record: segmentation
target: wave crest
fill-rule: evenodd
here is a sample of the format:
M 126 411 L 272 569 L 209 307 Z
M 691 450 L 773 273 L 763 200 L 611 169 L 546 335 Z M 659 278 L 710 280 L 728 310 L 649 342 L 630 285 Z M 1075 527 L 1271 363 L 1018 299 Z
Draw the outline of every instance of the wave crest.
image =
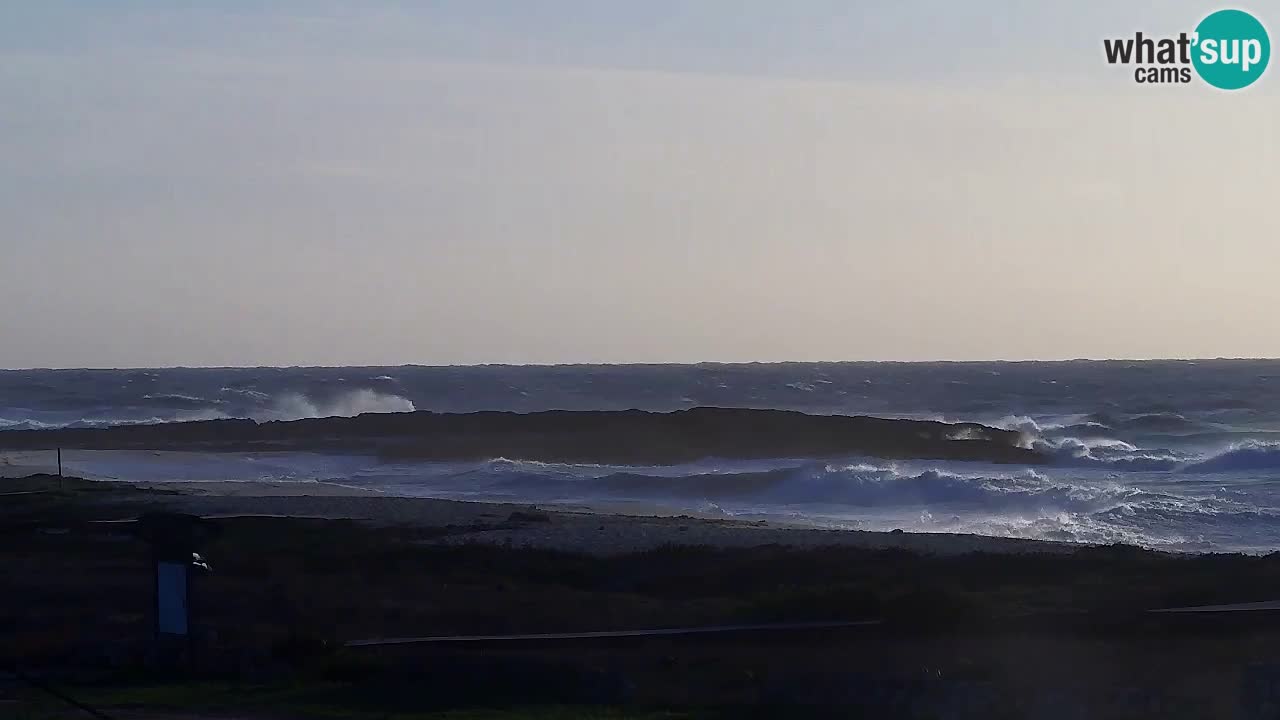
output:
M 522 462 L 499 459 L 455 477 L 474 491 L 478 485 L 488 485 L 490 489 L 548 498 L 581 497 L 607 497 L 651 500 L 672 499 L 766 503 L 772 505 L 834 505 L 863 508 L 922 506 L 953 506 L 997 510 L 1094 512 L 1140 497 L 1140 491 L 1116 485 L 1089 487 L 1054 482 L 1032 470 L 997 476 L 959 474 L 939 469 L 904 472 L 894 465 L 805 463 L 797 466 L 748 472 L 705 472 L 677 475 L 656 474 L 644 469 L 613 471 L 603 467 L 586 476 L 580 466 Z
M 454 476 L 447 491 L 549 502 L 641 502 L 648 506 L 685 508 L 736 516 L 791 516 L 809 523 L 872 530 L 903 528 L 923 532 L 963 532 L 1086 542 L 1121 542 L 1188 549 L 1220 547 L 1245 528 L 1269 526 L 1277 521 L 1277 511 L 1216 489 L 1185 494 L 1097 479 L 1085 480 L 1050 477 L 1030 469 L 1008 474 L 969 474 L 941 468 L 903 470 L 895 464 L 826 464 L 813 462 L 773 469 L 721 472 L 686 468 L 684 474 L 662 475 L 660 468 L 595 468 L 587 472 L 581 466 L 494 460 Z
M 353 417 L 367 413 L 387 413 L 412 412 L 416 409 L 413 402 L 399 395 L 380 393 L 367 388 L 344 393 L 325 402 L 318 402 L 300 393 L 287 393 L 276 398 L 268 408 L 250 415 L 254 420 L 292 420 L 331 417 Z
M 1194 472 L 1223 472 L 1257 470 L 1267 470 L 1280 468 L 1280 443 L 1254 440 L 1248 440 L 1234 444 L 1221 452 L 1202 460 L 1185 465 L 1184 470 Z

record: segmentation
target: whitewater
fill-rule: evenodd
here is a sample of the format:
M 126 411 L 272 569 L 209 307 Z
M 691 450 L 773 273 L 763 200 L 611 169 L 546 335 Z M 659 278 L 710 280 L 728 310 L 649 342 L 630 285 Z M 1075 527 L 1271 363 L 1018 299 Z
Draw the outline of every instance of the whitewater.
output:
M 1267 552 L 1280 549 L 1280 361 L 1216 360 L 1207 361 L 968 363 L 803 363 L 734 365 L 174 369 L 0 371 L 0 430 L 91 426 L 236 417 L 268 421 L 378 412 L 637 408 L 662 412 L 705 404 L 975 422 L 1019 431 L 1023 443 L 1050 458 L 1046 465 L 1029 466 L 852 457 L 732 461 L 713 458 L 673 466 L 612 466 L 538 463 L 511 457 L 474 462 L 387 462 L 375 457 L 300 453 L 219 454 L 76 451 L 64 458 L 71 472 L 103 480 L 334 482 L 401 496 L 525 502 L 543 505 L 745 518 L 820 527 L 966 533 L 1098 543 L 1124 542 L 1169 550 Z M 0 474 L 36 467 L 47 458 L 0 458 Z

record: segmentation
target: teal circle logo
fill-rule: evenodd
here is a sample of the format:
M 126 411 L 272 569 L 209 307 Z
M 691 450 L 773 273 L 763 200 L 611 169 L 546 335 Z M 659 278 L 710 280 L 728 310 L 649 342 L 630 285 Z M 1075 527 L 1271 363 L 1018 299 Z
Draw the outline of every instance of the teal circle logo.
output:
M 1270 44 L 1266 28 L 1252 15 L 1241 10 L 1228 9 L 1215 12 L 1204 18 L 1196 28 L 1192 61 L 1197 72 L 1204 81 L 1217 88 L 1225 90 L 1237 90 L 1251 85 L 1263 74 L 1269 62 Z

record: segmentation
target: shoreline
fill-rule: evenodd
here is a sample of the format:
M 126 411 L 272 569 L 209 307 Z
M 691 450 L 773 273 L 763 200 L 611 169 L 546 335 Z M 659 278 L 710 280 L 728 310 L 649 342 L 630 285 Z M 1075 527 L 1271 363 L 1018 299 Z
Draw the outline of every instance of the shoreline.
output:
M 999 697 L 1043 692 L 1046 678 L 1095 695 L 1103 707 L 1139 687 L 1168 693 L 1199 685 L 1205 663 L 1229 671 L 1215 697 L 1236 687 L 1236 675 L 1270 659 L 1279 616 L 1267 612 L 1153 613 L 1156 609 L 1260 603 L 1280 596 L 1280 556 L 1182 556 L 1130 547 L 1073 545 L 973 536 L 806 530 L 728 520 L 538 510 L 524 505 L 388 497 L 317 483 L 308 488 L 257 483 L 214 483 L 193 487 L 80 480 L 46 475 L 0 481 L 6 491 L 25 492 L 0 505 L 5 542 L 0 551 L 13 590 L 0 596 L 0 613 L 15 620 L 0 661 L 91 679 L 99 686 L 156 675 L 149 611 L 153 581 L 149 550 L 127 521 L 149 511 L 168 510 L 212 515 L 217 531 L 199 551 L 211 570 L 196 580 L 199 677 L 229 677 L 233 683 L 376 683 L 380 691 L 400 679 L 408 696 L 421 698 L 423 677 L 440 681 L 431 693 L 461 703 L 540 699 L 522 679 L 540 669 L 563 681 L 564 698 L 597 699 L 594 671 L 603 666 L 626 680 L 636 702 L 715 703 L 849 698 L 848 687 L 865 708 L 867 688 L 915 678 L 999 689 Z M 647 637 L 652 629 L 779 626 L 773 633 Z M 494 638 L 494 642 L 350 647 L 352 641 L 454 636 Z M 484 677 L 475 696 L 456 691 L 457 680 Z M 517 647 L 499 642 L 510 635 L 535 639 Z M 806 630 L 807 624 L 849 626 L 849 630 Z M 806 678 L 831 677 L 833 693 Z
M 422 530 L 447 530 L 438 537 L 424 542 L 452 545 L 476 543 L 607 556 L 652 550 L 668 546 L 702 546 L 722 549 L 776 546 L 796 548 L 845 547 L 878 550 L 900 549 L 927 555 L 950 556 L 973 552 L 1008 554 L 1069 553 L 1091 545 L 1044 540 L 950 533 L 892 532 L 818 528 L 772 521 L 735 519 L 706 515 L 664 513 L 649 506 L 622 507 L 540 506 L 530 504 L 396 496 L 335 483 L 243 481 L 138 482 L 119 480 L 76 480 L 140 491 L 118 505 L 119 498 L 102 498 L 126 514 L 140 503 L 207 517 L 266 517 L 352 520 L 376 526 L 412 528 Z M 0 480 L 0 487 L 13 481 Z

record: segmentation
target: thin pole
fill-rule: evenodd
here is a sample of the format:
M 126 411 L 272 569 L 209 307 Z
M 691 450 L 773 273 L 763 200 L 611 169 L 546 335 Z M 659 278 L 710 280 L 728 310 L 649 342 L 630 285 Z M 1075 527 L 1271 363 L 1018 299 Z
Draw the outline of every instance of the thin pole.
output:
M 59 446 L 56 450 L 57 454 L 57 463 L 59 482 L 59 488 L 60 492 L 64 490 L 63 473 L 61 449 Z

